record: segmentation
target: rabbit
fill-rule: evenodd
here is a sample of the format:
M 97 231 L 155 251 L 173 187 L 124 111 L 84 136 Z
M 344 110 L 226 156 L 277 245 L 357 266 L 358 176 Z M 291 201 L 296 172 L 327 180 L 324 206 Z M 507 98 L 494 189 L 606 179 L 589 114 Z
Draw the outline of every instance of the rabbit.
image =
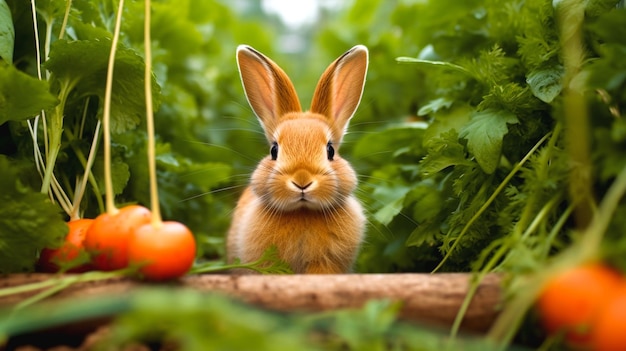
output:
M 232 263 L 237 257 L 243 264 L 258 260 L 268 248 L 275 246 L 281 259 L 289 264 L 294 273 L 335 274 L 351 272 L 364 235 L 366 219 L 361 205 L 353 193 L 357 185 L 357 176 L 350 164 L 339 156 L 339 147 L 348 125 L 361 100 L 368 66 L 368 49 L 362 45 L 357 45 L 336 59 L 323 73 L 316 87 L 310 110 L 303 112 L 293 84 L 283 70 L 271 60 L 250 46 L 239 45 L 236 54 L 240 76 L 247 100 L 258 119 L 269 143 L 269 154 L 261 160 L 251 176 L 250 183 L 238 200 L 226 241 L 227 260 Z

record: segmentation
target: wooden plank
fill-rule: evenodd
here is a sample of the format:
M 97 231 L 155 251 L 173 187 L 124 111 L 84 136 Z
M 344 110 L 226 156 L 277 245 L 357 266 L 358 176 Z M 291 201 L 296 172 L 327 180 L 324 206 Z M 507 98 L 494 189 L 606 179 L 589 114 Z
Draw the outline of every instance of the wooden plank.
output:
M 324 311 L 348 308 L 359 308 L 372 299 L 388 299 L 402 301 L 403 305 L 400 315 L 404 319 L 437 326 L 450 327 L 468 291 L 471 275 L 459 273 L 445 273 L 443 274 L 358 274 L 336 275 L 278 275 L 274 276 L 211 274 L 188 276 L 173 284 L 206 292 L 217 292 L 239 299 L 256 306 L 281 311 Z M 475 332 L 484 332 L 489 328 L 497 316 L 502 300 L 499 275 L 488 275 L 481 283 L 468 309 L 462 325 L 463 330 Z M 121 294 L 142 286 L 141 282 L 128 278 L 117 278 L 103 281 L 75 284 L 55 295 L 53 299 L 75 298 Z M 41 274 L 29 274 L 25 275 L 11 275 L 0 278 L 0 287 L 14 286 L 49 279 L 51 275 Z M 13 305 L 34 294 L 31 292 L 0 297 L 0 305 Z

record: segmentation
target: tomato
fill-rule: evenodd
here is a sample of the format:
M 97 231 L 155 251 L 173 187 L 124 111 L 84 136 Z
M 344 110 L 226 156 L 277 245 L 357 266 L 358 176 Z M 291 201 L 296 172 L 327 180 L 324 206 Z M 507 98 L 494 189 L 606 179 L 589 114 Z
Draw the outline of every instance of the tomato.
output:
M 196 253 L 196 245 L 194 237 L 190 230 L 182 224 L 177 222 L 166 222 L 156 226 L 150 223 L 137 228 L 128 248 L 129 259 L 131 265 L 137 265 L 141 274 L 147 279 L 156 281 L 174 279 L 182 276 L 187 273 L 193 264 Z
M 64 242 L 61 247 L 54 249 L 46 248 L 42 250 L 38 263 L 38 267 L 41 271 L 48 272 L 57 272 L 62 268 L 67 267 L 71 267 L 67 272 L 84 272 L 90 269 L 90 265 L 87 263 L 80 264 L 80 259 L 81 255 L 86 255 L 84 247 L 84 241 L 88 228 L 93 224 L 93 219 L 79 219 L 68 222 L 69 231 L 65 238 Z
M 97 217 L 87 232 L 85 240 L 85 247 L 92 256 L 93 265 L 98 269 L 106 271 L 121 269 L 128 266 L 128 243 L 135 229 L 140 226 L 150 222 L 151 218 L 151 212 L 147 208 L 137 205 L 132 205 L 121 208 L 116 214 L 103 213 Z
M 591 349 L 598 351 L 613 351 L 626 350 L 626 283 L 623 283 L 618 289 L 616 294 L 610 299 L 599 313 L 591 331 Z
M 540 316 L 547 331 L 551 334 L 564 331 L 566 340 L 569 344 L 579 346 L 587 345 L 590 341 L 590 330 L 598 316 L 599 311 L 601 311 L 622 282 L 622 278 L 619 273 L 601 264 L 593 263 L 571 269 L 554 278 L 546 284 L 538 301 Z

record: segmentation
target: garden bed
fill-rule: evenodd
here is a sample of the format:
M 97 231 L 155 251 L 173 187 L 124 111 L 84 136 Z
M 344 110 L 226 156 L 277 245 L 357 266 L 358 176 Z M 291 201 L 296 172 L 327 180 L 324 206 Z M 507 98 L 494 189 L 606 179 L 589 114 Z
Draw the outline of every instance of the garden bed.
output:
M 387 299 L 403 303 L 398 316 L 402 319 L 424 325 L 449 329 L 464 301 L 471 281 L 471 275 L 458 273 L 440 274 L 362 274 L 340 275 L 239 275 L 218 274 L 192 275 L 166 285 L 179 290 L 186 288 L 204 293 L 218 293 L 264 309 L 286 312 L 316 312 L 355 308 L 361 308 L 370 300 Z M 467 310 L 461 326 L 462 330 L 472 333 L 483 333 L 489 328 L 497 316 L 501 301 L 500 276 L 493 274 L 487 276 L 480 284 Z M 150 285 L 128 278 L 119 277 L 110 279 L 87 282 L 76 282 L 45 300 L 57 301 L 85 300 L 127 295 Z M 102 315 L 86 320 L 75 321 L 50 329 L 44 328 L 41 333 L 30 334 L 15 339 L 23 343 L 36 340 L 41 343 L 48 338 L 48 344 L 61 342 L 60 338 L 65 338 L 70 342 L 78 339 L 83 340 L 87 334 L 93 334 L 109 322 L 115 313 Z M 46 274 L 13 274 L 0 278 L 0 288 L 21 286 L 57 278 L 57 276 Z M 0 305 L 4 307 L 16 305 L 42 291 L 36 290 L 0 297 Z

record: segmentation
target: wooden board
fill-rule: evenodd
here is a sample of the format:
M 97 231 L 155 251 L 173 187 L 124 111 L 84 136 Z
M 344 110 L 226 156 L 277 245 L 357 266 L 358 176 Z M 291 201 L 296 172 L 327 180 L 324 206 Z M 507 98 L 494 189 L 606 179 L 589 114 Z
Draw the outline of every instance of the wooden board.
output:
M 401 317 L 407 320 L 444 327 L 450 327 L 468 291 L 471 275 L 458 273 L 449 274 L 359 274 L 337 275 L 278 275 L 274 276 L 211 274 L 189 276 L 175 283 L 181 286 L 195 289 L 204 292 L 219 292 L 257 306 L 280 311 L 322 311 L 361 307 L 370 299 L 388 299 L 402 301 Z M 468 309 L 462 325 L 463 330 L 475 332 L 484 332 L 489 328 L 497 316 L 502 300 L 499 275 L 488 275 L 481 283 Z M 142 286 L 141 282 L 128 278 L 117 278 L 96 282 L 77 283 L 50 298 L 54 299 L 77 298 L 120 294 Z M 11 275 L 0 278 L 0 287 L 15 286 L 49 279 L 51 275 L 41 274 L 27 274 L 23 275 Z M 0 304 L 5 306 L 19 303 L 34 293 L 30 292 L 0 297 Z

